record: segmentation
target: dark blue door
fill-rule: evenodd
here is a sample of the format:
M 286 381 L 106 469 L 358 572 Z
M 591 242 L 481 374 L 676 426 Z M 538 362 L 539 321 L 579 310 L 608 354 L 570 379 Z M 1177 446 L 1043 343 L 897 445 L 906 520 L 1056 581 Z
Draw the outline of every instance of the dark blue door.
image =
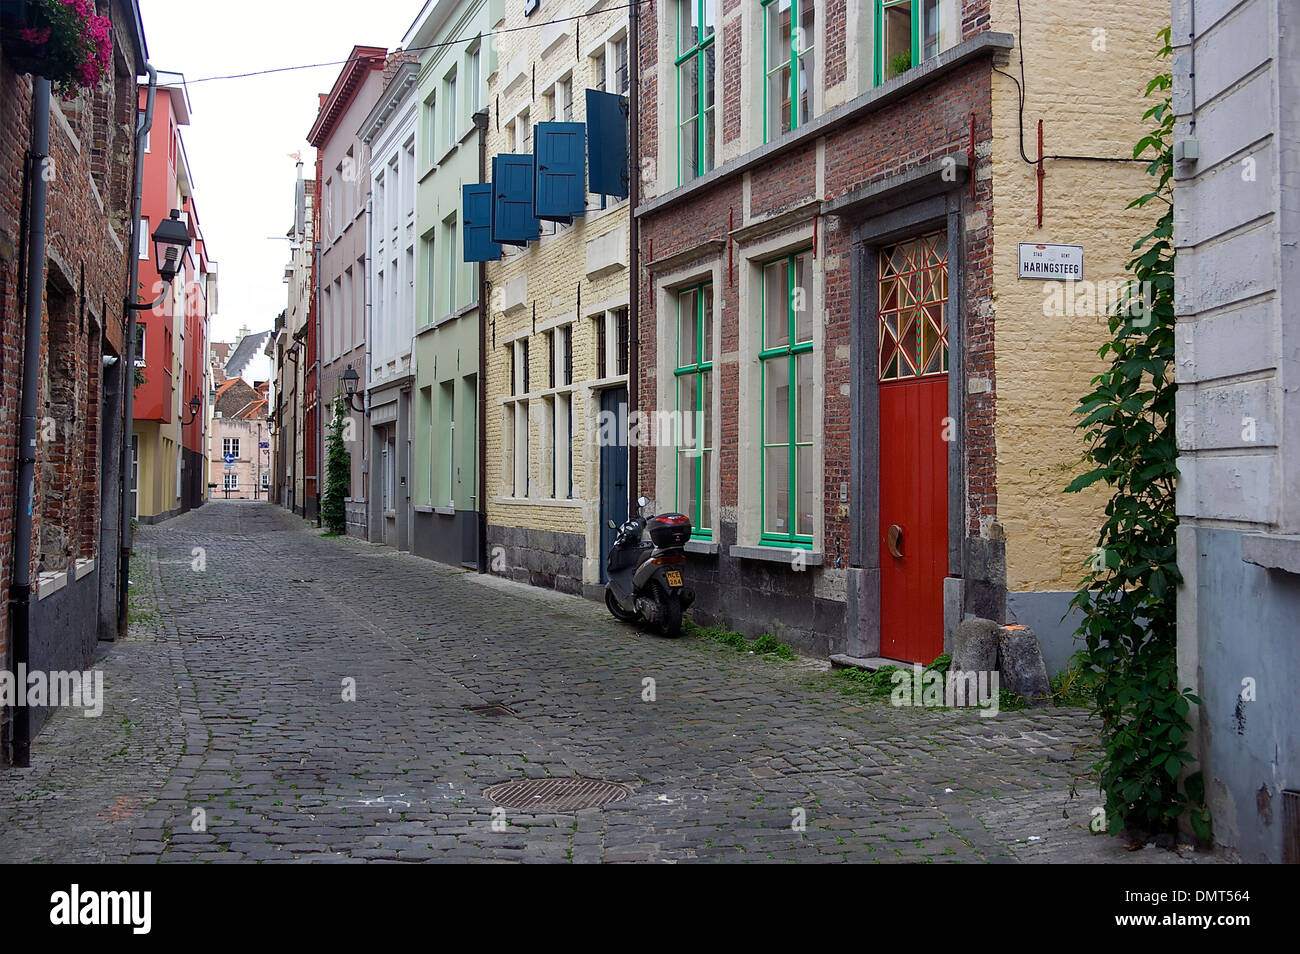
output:
M 617 527 L 628 519 L 628 492 L 627 391 L 624 386 L 605 390 L 601 393 L 600 462 L 600 577 L 602 584 L 607 580 L 606 557 L 615 537 L 615 531 L 609 528 L 609 521 L 613 520 Z

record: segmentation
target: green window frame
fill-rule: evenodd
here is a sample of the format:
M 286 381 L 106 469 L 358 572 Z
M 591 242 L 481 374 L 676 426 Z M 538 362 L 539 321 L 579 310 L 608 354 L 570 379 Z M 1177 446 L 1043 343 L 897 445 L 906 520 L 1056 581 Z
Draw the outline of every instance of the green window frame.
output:
M 942 0 L 875 0 L 874 28 L 875 32 L 874 83 L 879 85 L 937 54 L 939 50 Z
M 815 437 L 813 422 L 815 409 L 814 356 L 814 309 L 812 299 L 812 249 L 805 249 L 762 263 L 760 428 L 761 514 L 760 544 L 812 549 L 815 521 L 817 476 L 813 472 Z
M 688 447 L 679 440 L 675 455 L 675 497 L 677 510 L 692 519 L 692 538 L 707 540 L 713 539 L 711 467 L 714 449 L 710 440 L 713 423 L 712 378 L 713 286 L 708 280 L 677 290 L 677 327 L 675 355 L 676 418 L 680 425 L 679 436 L 692 438 Z
M 763 125 L 764 143 L 803 125 L 813 117 L 815 80 L 815 0 L 763 0 Z
M 716 100 L 714 78 L 717 0 L 675 0 L 676 14 L 676 38 L 678 177 L 679 185 L 705 174 L 713 168 L 716 155 Z

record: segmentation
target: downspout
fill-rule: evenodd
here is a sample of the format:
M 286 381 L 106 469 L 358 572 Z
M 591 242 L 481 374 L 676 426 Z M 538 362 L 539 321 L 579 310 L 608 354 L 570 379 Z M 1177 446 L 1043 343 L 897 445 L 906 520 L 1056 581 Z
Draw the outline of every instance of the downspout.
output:
M 314 367 L 317 373 L 317 423 L 311 438 L 317 445 L 317 456 L 315 482 L 317 508 L 316 523 L 317 528 L 323 527 L 321 510 L 325 481 L 323 394 L 321 351 L 321 308 L 322 300 L 321 283 L 322 279 L 321 242 L 313 241 L 313 271 L 314 283 L 313 294 L 315 299 L 314 316 L 312 323 L 317 345 L 315 360 L 311 366 L 304 364 L 304 391 L 306 377 Z M 304 507 L 305 509 L 306 488 L 304 479 Z M 307 438 L 304 434 L 304 448 Z
M 47 189 L 44 163 L 49 159 L 50 81 L 37 75 L 33 78 L 32 135 L 25 169 L 30 191 L 29 219 L 27 225 L 26 300 L 24 320 L 23 371 L 21 392 L 19 462 L 14 521 L 13 576 L 10 597 L 12 627 L 15 699 L 10 714 L 13 767 L 27 767 L 30 763 L 30 707 L 16 704 L 26 688 L 26 668 L 30 660 L 32 542 L 37 421 L 39 410 L 39 380 L 45 280 Z
M 629 10 L 629 156 L 628 165 L 629 187 L 629 281 L 630 285 L 628 335 L 629 376 L 628 387 L 628 421 L 632 421 L 639 417 L 639 308 L 640 274 L 639 226 L 636 214 L 640 191 L 639 158 L 639 56 L 640 28 L 639 3 L 631 3 Z M 640 495 L 639 486 L 639 454 L 637 445 L 629 439 L 629 513 L 636 513 L 636 501 Z
M 123 408 L 124 420 L 120 465 L 122 477 L 121 528 L 118 592 L 119 605 L 118 618 L 119 639 L 126 636 L 128 620 L 129 570 L 132 545 L 130 500 L 133 487 L 130 465 L 133 413 L 136 328 L 137 324 L 135 303 L 139 278 L 139 234 L 142 206 L 142 188 L 144 173 L 144 141 L 152 126 L 156 98 L 157 71 L 150 62 L 145 64 L 149 79 L 144 117 L 138 118 L 135 137 L 136 163 L 132 195 L 132 245 L 129 251 L 129 275 L 125 301 L 126 321 L 125 359 L 122 373 L 124 394 Z
M 488 318 L 486 269 L 483 261 L 478 264 L 478 361 L 476 432 L 477 455 L 476 478 L 477 542 L 477 567 L 479 574 L 488 572 L 487 545 L 486 468 L 487 457 L 486 442 L 487 326 Z M 485 107 L 472 115 L 478 131 L 478 182 L 486 182 L 487 152 L 486 134 L 489 118 L 488 111 Z
M 374 339 L 374 311 L 372 293 L 371 273 L 374 264 L 373 245 L 373 193 L 365 204 L 365 241 L 366 257 L 363 276 L 365 346 L 364 355 L 365 366 L 362 370 L 360 385 L 363 396 L 363 408 L 369 408 L 369 379 L 372 365 L 371 344 Z M 373 479 L 368 480 L 365 509 L 366 521 L 365 540 L 372 542 L 371 532 L 383 525 L 384 519 L 381 483 L 378 522 L 374 521 L 375 496 Z M 367 437 L 368 421 L 363 411 L 361 423 L 362 441 Z M 372 478 L 371 469 L 367 466 L 366 478 Z M 353 413 L 349 400 L 349 416 Z M 364 446 L 363 442 L 362 453 L 364 458 Z

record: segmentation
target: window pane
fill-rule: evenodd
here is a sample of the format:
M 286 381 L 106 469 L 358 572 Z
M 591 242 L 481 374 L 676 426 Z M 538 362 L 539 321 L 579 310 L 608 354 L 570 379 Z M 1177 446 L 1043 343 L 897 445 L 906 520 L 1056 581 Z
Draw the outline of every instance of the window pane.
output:
M 764 488 L 763 513 L 764 532 L 781 535 L 790 534 L 788 523 L 789 505 L 789 446 L 784 444 L 778 447 L 764 449 Z
M 701 38 L 704 39 L 714 34 L 715 30 L 716 16 L 716 0 L 702 0 L 702 13 Z
M 810 442 L 814 440 L 814 413 L 815 407 L 814 390 L 813 353 L 805 353 L 795 356 L 797 371 L 797 401 L 796 442 Z
M 628 373 L 629 367 L 629 312 L 627 308 L 621 308 L 616 313 L 617 353 L 617 374 L 624 375 Z
M 802 254 L 795 259 L 795 284 L 791 296 L 791 307 L 795 315 L 796 337 L 797 342 L 811 341 L 813 337 L 813 279 L 811 254 Z
M 940 15 L 939 0 L 923 0 L 923 10 L 922 59 L 928 59 L 934 56 L 939 52 L 940 35 Z
M 697 422 L 696 413 L 698 409 L 697 400 L 698 376 L 693 374 L 678 376 L 678 405 L 680 428 L 678 436 L 679 446 L 685 449 L 693 449 L 697 447 Z
M 813 116 L 813 102 L 812 93 L 814 77 L 815 53 L 810 50 L 799 56 L 797 81 L 798 91 L 798 114 L 797 125 L 805 125 Z
M 911 6 L 912 0 L 900 0 L 885 7 L 882 46 L 884 77 L 887 80 L 911 68 Z
M 712 451 L 702 454 L 700 461 L 700 491 L 701 503 L 698 529 L 709 529 L 713 527 L 711 500 L 712 493 L 711 485 Z
M 699 326 L 699 332 L 701 340 L 701 363 L 707 363 L 712 360 L 712 338 L 713 296 L 711 284 L 706 284 L 703 290 L 703 300 Z
M 696 291 L 693 289 L 679 294 L 679 345 L 677 362 L 679 367 L 694 365 L 697 360 L 698 349 L 697 326 L 697 302 Z
M 703 87 L 702 96 L 703 108 L 705 112 L 702 136 L 702 158 L 701 172 L 707 172 L 714 167 L 715 143 L 715 86 L 714 82 L 715 47 L 711 45 L 702 53 L 704 75 L 702 79 Z
M 767 16 L 766 29 L 767 45 L 766 50 L 768 129 L 769 136 L 787 132 L 791 127 L 790 95 L 791 31 L 791 0 L 773 0 L 766 8 Z
M 701 396 L 700 401 L 703 411 L 698 437 L 701 448 L 710 448 L 712 444 L 713 414 L 713 405 L 711 373 L 703 371 L 700 375 L 701 383 Z
M 809 445 L 797 446 L 797 486 L 798 490 L 797 509 L 797 525 L 794 532 L 800 535 L 811 536 L 813 532 L 814 520 L 815 494 L 812 463 L 813 459 L 813 447 Z
M 678 0 L 677 4 L 678 16 L 678 49 L 679 53 L 692 48 L 698 41 L 698 27 L 697 16 L 699 0 Z
M 768 349 L 789 345 L 789 294 L 787 261 L 783 259 L 769 264 L 764 268 L 764 327 L 763 348 Z
M 778 357 L 763 361 L 764 377 L 764 443 L 788 445 L 790 422 L 790 404 L 789 359 L 785 357 Z
M 790 70 L 788 62 L 769 73 L 767 92 L 768 113 L 767 126 L 769 136 L 775 136 L 789 131 L 791 127 L 790 122 L 791 113 L 790 106 Z

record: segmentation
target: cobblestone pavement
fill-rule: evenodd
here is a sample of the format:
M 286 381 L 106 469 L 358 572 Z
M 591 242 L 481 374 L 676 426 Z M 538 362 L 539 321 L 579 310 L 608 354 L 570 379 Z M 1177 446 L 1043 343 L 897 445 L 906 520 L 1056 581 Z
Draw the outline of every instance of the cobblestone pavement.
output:
M 138 533 L 131 636 L 101 653 L 107 700 L 98 720 L 69 709 L 56 713 L 34 745 L 32 768 L 0 772 L 0 861 L 351 862 L 366 860 L 939 862 L 1102 861 L 1173 863 L 1214 858 L 1150 847 L 1134 852 L 1087 830 L 1099 797 L 1088 775 L 1096 733 L 1083 710 L 1049 709 L 980 718 L 971 711 L 899 708 L 844 692 L 822 662 L 758 657 L 694 637 L 670 641 L 619 625 L 601 605 L 447 567 L 352 539 L 326 539 L 302 521 L 267 503 L 220 501 Z M 545 815 L 508 810 L 497 828 L 485 787 L 507 780 L 576 776 L 626 783 L 629 796 L 602 809 Z M 501 702 L 516 714 L 489 718 L 466 708 Z M 655 679 L 655 702 L 641 699 L 646 677 Z M 347 680 L 355 680 L 355 701 L 344 701 Z

